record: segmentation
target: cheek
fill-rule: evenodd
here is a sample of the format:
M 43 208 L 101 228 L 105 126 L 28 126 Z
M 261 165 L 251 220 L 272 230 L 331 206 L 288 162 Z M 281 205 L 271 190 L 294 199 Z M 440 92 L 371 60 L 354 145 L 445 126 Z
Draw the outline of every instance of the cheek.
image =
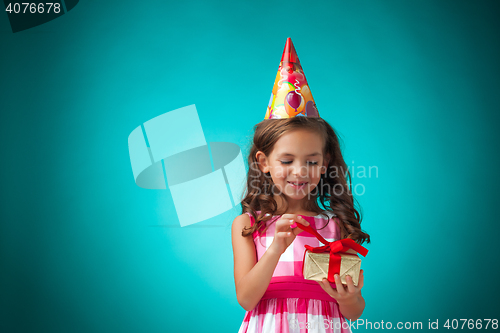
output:
M 317 179 L 321 178 L 321 171 L 322 171 L 321 167 L 315 167 L 311 169 L 309 174 L 311 178 Z
M 274 177 L 278 178 L 276 179 L 281 179 L 286 178 L 287 173 L 287 169 L 282 167 L 276 167 L 274 171 Z

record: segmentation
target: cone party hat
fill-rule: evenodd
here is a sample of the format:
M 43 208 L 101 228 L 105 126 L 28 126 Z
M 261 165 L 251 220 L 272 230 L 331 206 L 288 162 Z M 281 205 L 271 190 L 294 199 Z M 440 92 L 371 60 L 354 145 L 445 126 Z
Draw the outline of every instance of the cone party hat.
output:
M 298 116 L 315 117 L 320 117 L 317 109 L 308 84 L 292 42 L 291 38 L 287 38 L 285 47 L 276 77 L 266 114 L 264 119 L 271 119 L 290 118 Z

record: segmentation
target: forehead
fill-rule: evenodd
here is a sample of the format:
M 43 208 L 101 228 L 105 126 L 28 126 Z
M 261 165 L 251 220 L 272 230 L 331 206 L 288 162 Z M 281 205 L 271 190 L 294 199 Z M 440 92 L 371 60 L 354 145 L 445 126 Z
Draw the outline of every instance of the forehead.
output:
M 285 134 L 276 142 L 273 151 L 273 153 L 277 155 L 290 156 L 290 155 L 297 156 L 322 156 L 323 142 L 322 137 L 318 134 L 311 131 L 301 130 L 296 130 Z

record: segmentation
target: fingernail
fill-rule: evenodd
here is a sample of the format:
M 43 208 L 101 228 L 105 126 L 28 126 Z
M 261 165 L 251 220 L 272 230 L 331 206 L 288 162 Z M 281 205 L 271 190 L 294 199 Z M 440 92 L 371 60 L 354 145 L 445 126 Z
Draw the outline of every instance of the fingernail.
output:
M 299 214 L 298 219 L 302 219 L 302 215 L 301 217 Z
M 266 213 L 265 216 L 270 216 L 271 214 L 270 213 Z
M 339 275 L 335 274 L 334 277 L 337 281 L 339 279 Z

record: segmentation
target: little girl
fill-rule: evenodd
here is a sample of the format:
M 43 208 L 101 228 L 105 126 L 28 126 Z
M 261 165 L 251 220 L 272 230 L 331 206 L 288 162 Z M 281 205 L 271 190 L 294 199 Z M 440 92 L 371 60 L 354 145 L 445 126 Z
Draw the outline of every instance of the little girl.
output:
M 340 149 L 338 137 L 332 127 L 319 116 L 291 41 L 288 38 L 265 119 L 255 126 L 253 142 L 248 159 L 249 167 L 245 196 L 242 202 L 243 214 L 235 218 L 232 225 L 232 241 L 234 257 L 234 277 L 238 303 L 247 311 L 238 333 L 263 332 L 351 332 L 346 318 L 353 321 L 360 317 L 366 304 L 360 293 L 365 281 L 361 270 L 357 287 L 349 277 L 344 286 L 336 274 L 334 284 L 325 279 L 321 282 L 303 279 L 302 268 L 305 245 L 320 246 L 318 239 L 299 228 L 295 224 L 309 225 L 328 241 L 349 238 L 361 243 L 370 241 L 370 236 L 360 229 L 361 216 L 355 208 L 350 186 L 350 175 Z M 286 80 L 293 80 L 294 84 L 290 86 Z M 280 105 L 279 95 L 284 96 Z

